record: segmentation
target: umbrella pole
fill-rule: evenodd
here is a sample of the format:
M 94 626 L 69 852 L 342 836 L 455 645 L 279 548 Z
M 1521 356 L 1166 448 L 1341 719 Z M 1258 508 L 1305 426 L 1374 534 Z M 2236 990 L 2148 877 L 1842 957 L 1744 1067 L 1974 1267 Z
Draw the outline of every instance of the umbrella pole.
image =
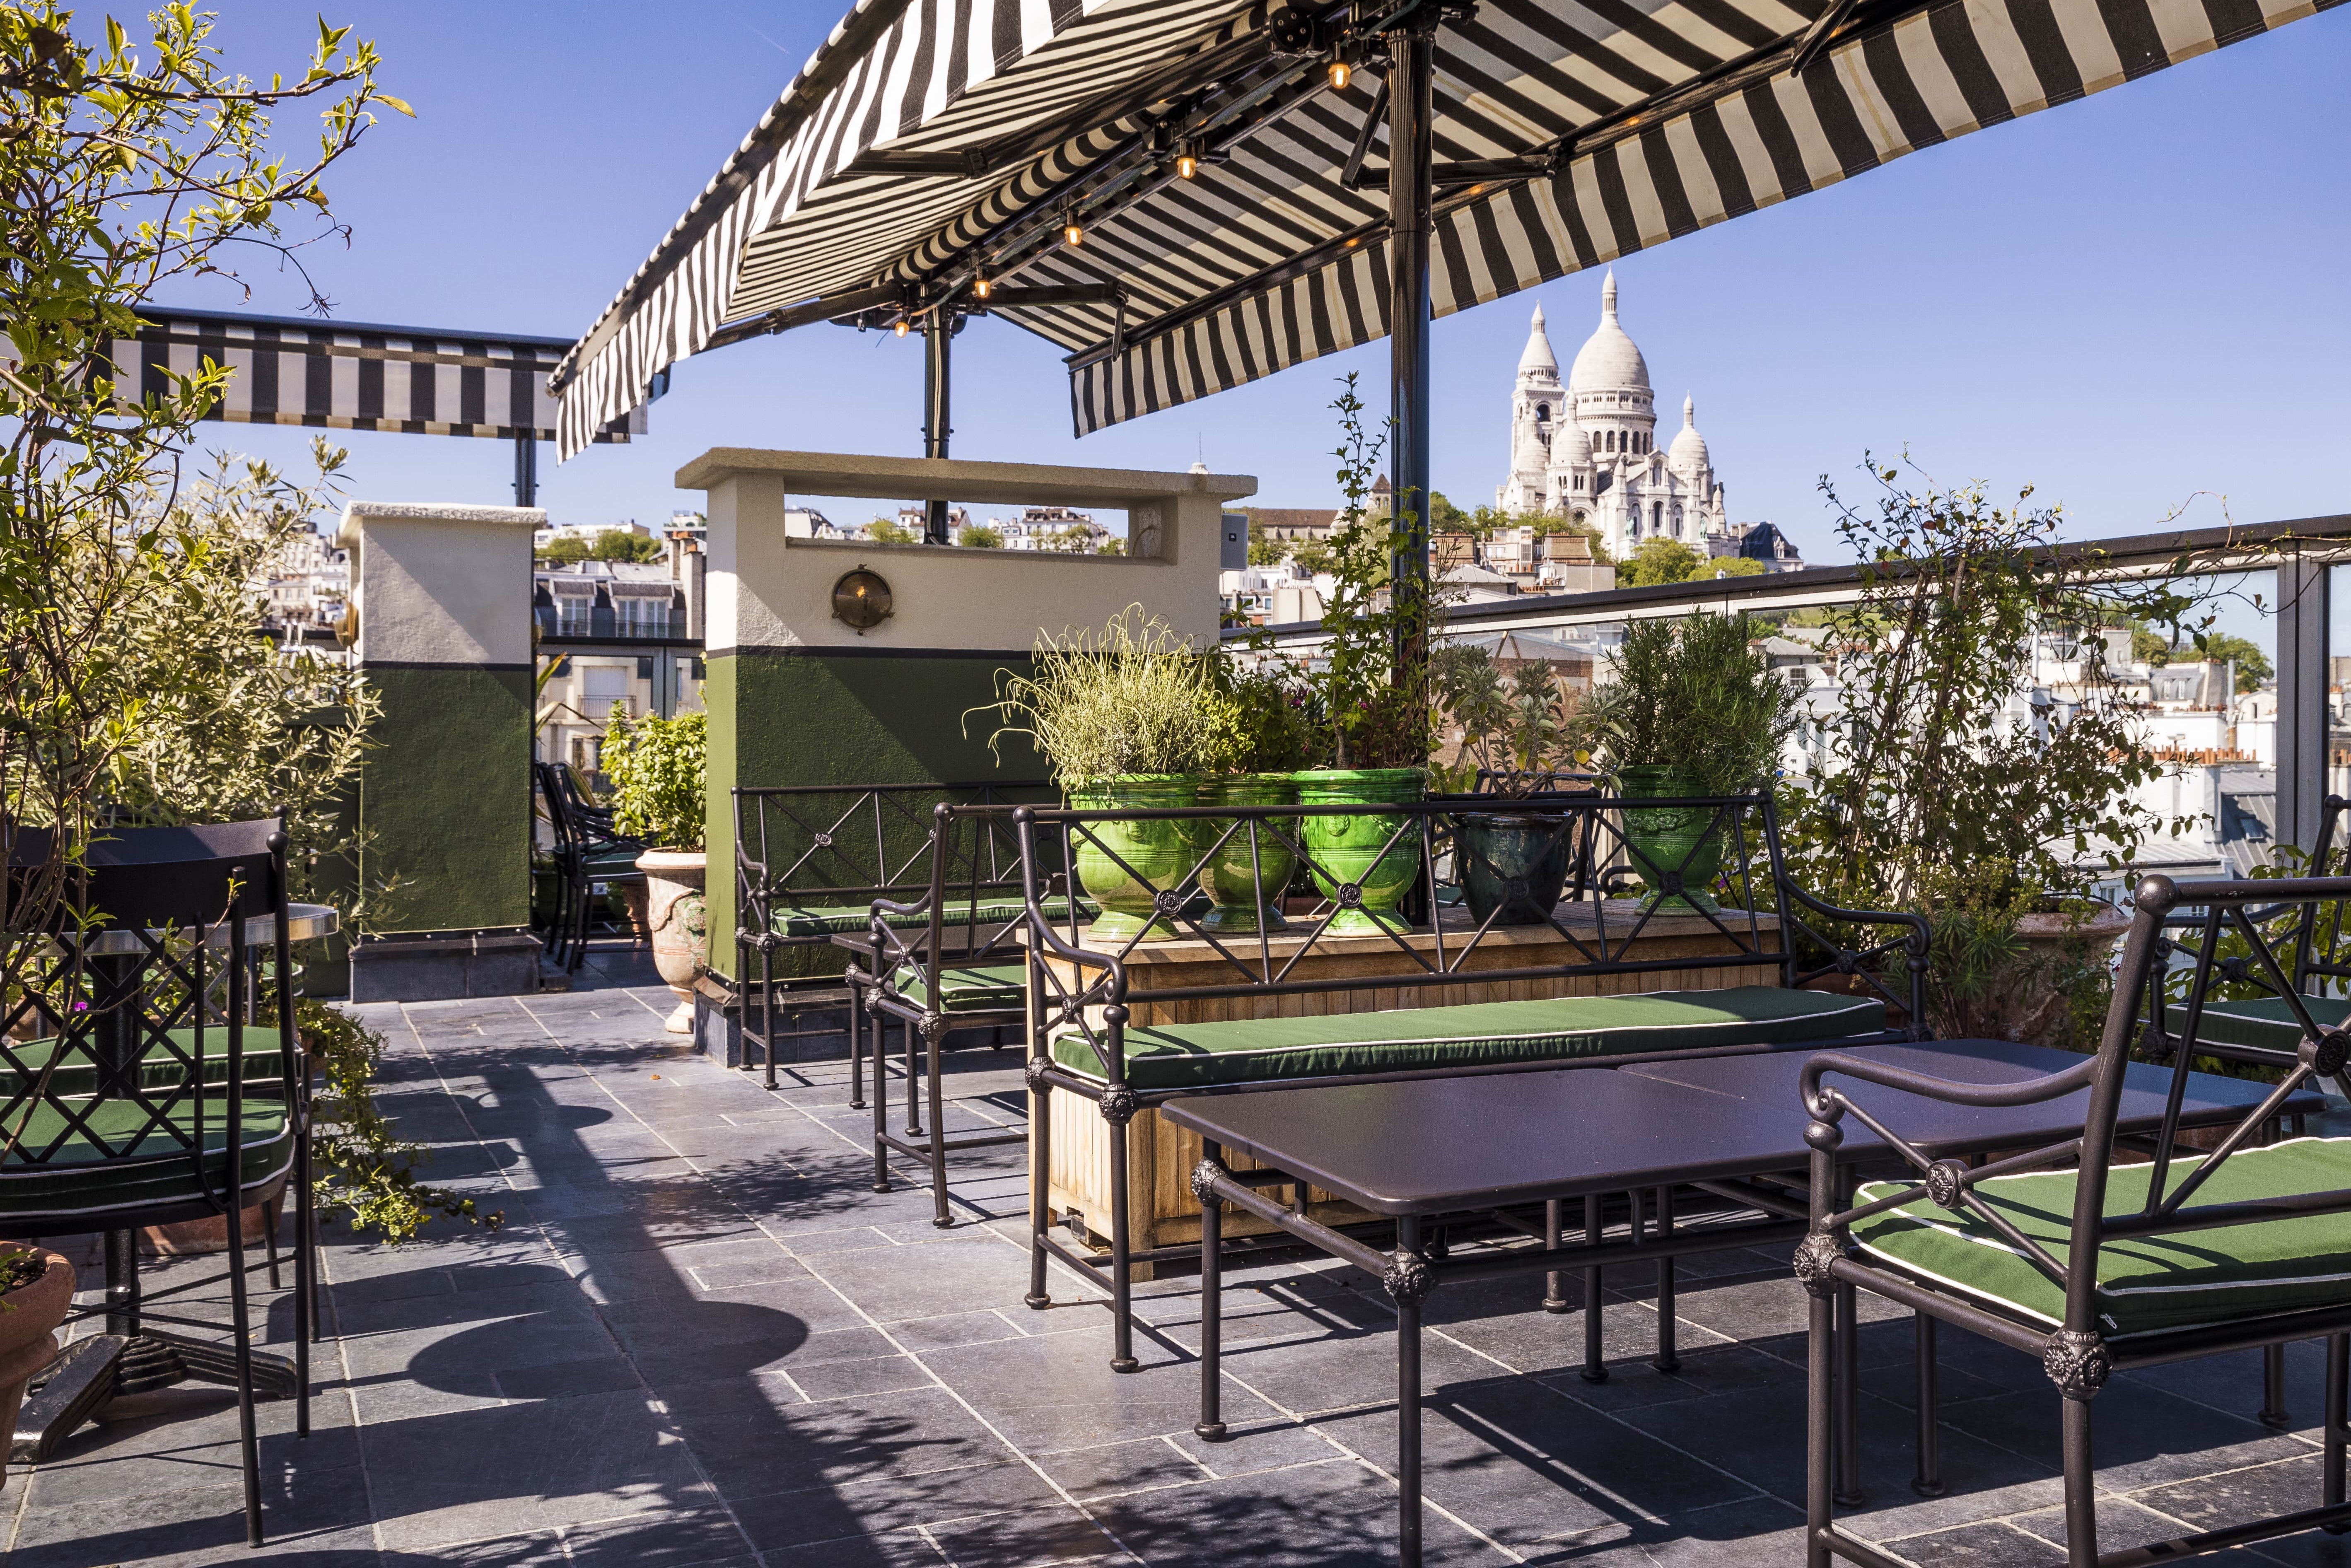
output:
M 1409 598 L 1426 604 L 1428 571 L 1427 502 L 1430 470 L 1430 209 L 1432 203 L 1433 63 L 1438 8 L 1427 5 L 1389 35 L 1390 68 L 1388 84 L 1391 230 L 1391 458 L 1394 517 L 1405 525 L 1392 561 L 1391 580 L 1401 609 Z M 1395 652 L 1396 682 L 1416 681 L 1426 657 L 1426 617 L 1413 613 L 1400 618 Z
M 954 329 L 953 312 L 945 306 L 932 311 L 925 323 L 924 455 L 927 459 L 946 459 L 949 446 L 950 368 L 949 342 Z M 925 504 L 925 542 L 935 545 L 949 544 L 947 498 L 929 497 Z

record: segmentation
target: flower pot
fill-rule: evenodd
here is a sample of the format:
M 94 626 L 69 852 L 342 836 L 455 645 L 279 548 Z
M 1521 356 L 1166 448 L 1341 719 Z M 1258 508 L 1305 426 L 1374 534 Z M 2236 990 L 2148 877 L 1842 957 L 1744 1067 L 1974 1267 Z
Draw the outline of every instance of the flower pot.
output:
M 1132 821 L 1108 821 L 1083 824 L 1072 833 L 1072 859 L 1081 885 L 1102 910 L 1090 928 L 1097 941 L 1122 944 L 1136 939 L 1163 940 L 1178 936 L 1179 930 L 1162 916 L 1174 911 L 1162 905 L 1162 894 L 1173 904 L 1195 865 L 1196 822 L 1184 819 Z M 1198 803 L 1200 780 L 1186 775 L 1130 775 L 1070 791 L 1072 808 L 1083 810 L 1151 810 L 1189 807 Z
M 225 1216 L 218 1215 L 204 1218 L 141 1228 L 139 1239 L 141 1252 L 147 1256 L 164 1257 L 219 1254 L 230 1249 Z M 266 1207 L 256 1203 L 242 1211 L 242 1237 L 248 1247 L 259 1248 L 266 1246 L 269 1226 Z
M 1200 923 L 1205 929 L 1221 934 L 1250 935 L 1286 928 L 1281 904 L 1297 862 L 1290 841 L 1296 841 L 1298 820 L 1275 817 L 1235 824 L 1232 819 L 1203 819 L 1196 822 L 1196 852 L 1206 855 L 1229 826 L 1233 831 L 1202 868 L 1201 882 L 1212 906 Z M 1296 779 L 1290 775 L 1249 774 L 1211 778 L 1201 784 L 1200 805 L 1267 806 L 1295 804 L 1299 794 Z M 1266 916 L 1260 926 L 1259 898 Z
M 691 1034 L 694 1019 L 691 984 L 707 965 L 709 946 L 705 904 L 706 853 L 703 852 L 656 848 L 639 855 L 635 865 L 645 874 L 646 920 L 657 973 L 681 999 L 664 1025 L 667 1033 Z
M 1560 899 L 1569 870 L 1573 832 L 1573 819 L 1535 813 L 1464 812 L 1456 817 L 1456 871 L 1472 915 L 1482 926 L 1490 917 L 1496 927 L 1543 925 Z
M 1301 843 L 1311 862 L 1317 888 L 1343 906 L 1328 926 L 1333 935 L 1372 935 L 1407 928 L 1398 908 L 1422 870 L 1423 822 L 1390 814 L 1309 816 L 1301 819 Z M 1302 805 L 1417 803 L 1426 798 L 1426 772 L 1418 768 L 1313 771 L 1295 775 Z
M 1644 913 L 1719 913 L 1720 906 L 1710 891 L 1721 870 L 1721 812 L 1714 807 L 1637 809 L 1628 805 L 1623 813 L 1624 833 L 1633 869 L 1648 889 L 1640 904 Z M 1666 765 L 1635 765 L 1617 770 L 1621 794 L 1627 800 L 1695 796 L 1708 793 L 1680 768 Z
M 32 1252 L 46 1262 L 41 1276 L 0 1296 L 6 1311 L 0 1311 L 0 1413 L 5 1413 L 5 1427 L 0 1427 L 0 1462 L 10 1453 L 26 1382 L 54 1357 L 57 1349 L 56 1333 L 71 1306 L 76 1282 L 76 1268 L 65 1255 L 36 1247 Z M 0 1478 L 6 1476 L 5 1463 L 0 1463 Z
M 2074 998 L 2068 982 L 2086 968 L 2102 968 L 2115 943 L 2129 929 L 2131 916 L 2102 901 L 2090 910 L 2028 912 L 2018 915 L 2014 934 L 2019 951 L 2001 963 L 1978 997 L 1945 997 L 1933 1023 L 1946 1038 L 1999 1039 L 2053 1048 L 2078 1047 Z

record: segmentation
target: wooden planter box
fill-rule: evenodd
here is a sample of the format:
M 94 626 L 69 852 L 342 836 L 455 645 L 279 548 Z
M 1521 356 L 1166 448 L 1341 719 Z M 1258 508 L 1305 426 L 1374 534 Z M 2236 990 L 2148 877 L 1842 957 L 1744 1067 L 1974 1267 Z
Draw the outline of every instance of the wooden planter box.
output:
M 1209 943 L 1196 939 L 1142 944 L 1127 958 L 1131 1022 L 1143 1025 L 1365 1012 L 1481 1002 L 1779 984 L 1777 960 L 1742 952 L 1700 916 L 1654 918 L 1621 954 L 1623 961 L 1688 960 L 1686 968 L 1411 986 L 1150 1003 L 1154 989 L 1235 983 L 1242 977 Z M 1164 1123 L 1155 1110 L 1144 1109 L 1128 1125 L 1127 1146 L 1132 1246 L 1137 1250 L 1198 1240 L 1198 1205 L 1189 1190 L 1190 1172 L 1202 1155 L 1198 1136 Z M 1032 1127 L 1030 1159 L 1047 1161 L 1050 1204 L 1056 1218 L 1075 1214 L 1102 1247 L 1111 1230 L 1110 1131 L 1092 1101 L 1055 1089 L 1049 1115 L 1050 1148 L 1040 1148 Z M 1289 976 L 1293 979 L 1374 978 L 1416 972 L 1416 967 L 1390 937 L 1323 937 Z M 1459 967 L 1464 974 L 1587 962 L 1565 937 L 1544 926 L 1490 931 Z M 1372 1217 L 1318 1191 L 1310 1195 L 1310 1212 L 1326 1224 L 1349 1223 Z M 1612 946 L 1637 919 L 1632 901 L 1615 901 L 1606 911 Z M 1228 1237 L 1269 1233 L 1266 1222 L 1228 1208 L 1222 1225 Z M 1563 905 L 1559 917 L 1572 930 L 1593 925 L 1591 904 Z M 1447 960 L 1455 960 L 1454 941 L 1474 927 L 1464 914 L 1446 921 Z M 1276 967 L 1305 944 L 1301 936 L 1275 936 L 1270 941 Z M 1778 951 L 1776 919 L 1758 915 L 1758 942 L 1766 954 Z M 1226 946 L 1249 963 L 1260 960 L 1256 938 L 1227 938 Z M 1423 932 L 1405 939 L 1435 962 L 1436 937 Z M 1048 959 L 1065 983 L 1073 983 L 1069 965 Z M 1250 1168 L 1245 1157 L 1228 1155 L 1235 1169 Z M 1137 1265 L 1136 1278 L 1150 1278 L 1150 1265 Z M 1744 935 L 1744 918 L 1724 920 Z

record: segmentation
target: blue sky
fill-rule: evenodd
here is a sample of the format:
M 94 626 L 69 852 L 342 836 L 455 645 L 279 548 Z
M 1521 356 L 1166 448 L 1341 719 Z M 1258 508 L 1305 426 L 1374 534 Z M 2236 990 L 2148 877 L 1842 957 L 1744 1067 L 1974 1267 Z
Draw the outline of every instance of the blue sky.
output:
M 1838 559 L 1816 481 L 1852 476 L 1863 451 L 1904 450 L 1943 482 L 1977 478 L 2064 504 L 2074 537 L 2145 531 L 2192 499 L 2193 520 L 2257 522 L 2346 509 L 2346 424 L 2351 424 L 2351 182 L 2339 151 L 2351 137 L 2351 11 L 2325 14 L 2093 99 L 1981 133 L 1620 262 L 1624 322 L 1646 353 L 1664 409 L 1692 393 L 1735 519 L 1778 521 L 1816 562 Z M 304 254 L 344 319 L 575 336 L 584 329 L 837 20 L 837 2 L 459 5 L 404 0 L 329 9 L 381 47 L 385 85 L 417 109 L 413 122 L 391 116 L 327 182 L 353 239 Z M 671 487 L 676 467 L 713 444 L 919 453 L 920 342 L 820 326 L 684 361 L 645 439 L 556 465 L 542 447 L 540 498 L 559 521 L 660 520 L 700 497 Z M 1332 505 L 1332 379 L 1352 370 L 1384 398 L 1386 350 L 1376 344 L 1077 442 L 1058 350 L 1002 322 L 977 321 L 957 339 L 956 455 L 1179 469 L 1201 453 L 1214 469 L 1259 476 L 1262 505 Z M 1437 323 L 1435 482 L 1460 505 L 1489 499 L 1504 472 L 1510 379 L 1534 300 L 1541 299 L 1563 360 L 1597 319 L 1598 276 L 1579 275 Z M 496 442 L 361 434 L 350 436 L 352 493 L 386 500 L 510 501 L 511 447 Z M 298 66 L 315 26 L 313 6 L 236 0 L 220 30 L 233 67 L 257 74 Z M 292 314 L 306 296 L 255 257 L 249 303 L 218 281 L 182 289 L 175 301 Z M 204 443 L 292 459 L 305 433 L 214 424 Z

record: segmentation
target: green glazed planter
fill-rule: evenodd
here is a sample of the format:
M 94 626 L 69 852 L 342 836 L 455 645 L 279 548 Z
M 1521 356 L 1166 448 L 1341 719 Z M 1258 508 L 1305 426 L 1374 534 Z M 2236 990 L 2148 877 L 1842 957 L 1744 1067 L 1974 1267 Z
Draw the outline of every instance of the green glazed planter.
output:
M 1202 871 L 1202 883 L 1212 907 L 1201 922 L 1204 928 L 1220 935 L 1250 935 L 1286 928 L 1280 904 L 1296 867 L 1296 856 L 1283 836 L 1295 842 L 1300 826 L 1296 819 L 1273 818 L 1234 824 L 1231 819 L 1198 819 L 1195 852 L 1205 854 L 1229 826 L 1234 830 Z M 1270 806 L 1296 804 L 1300 794 L 1297 780 L 1290 775 L 1241 774 L 1204 779 L 1198 803 L 1223 806 Z M 1255 862 L 1253 866 L 1250 827 L 1255 826 Z M 1260 887 L 1264 909 L 1264 925 L 1259 925 Z
M 1181 888 L 1194 865 L 1196 821 L 1102 821 L 1084 825 L 1099 842 L 1081 835 L 1075 838 L 1073 858 L 1080 883 L 1102 911 L 1090 927 L 1097 942 L 1123 944 L 1133 939 L 1165 940 L 1182 934 L 1160 915 L 1158 894 Z M 1197 805 L 1201 780 L 1187 775 L 1130 775 L 1070 791 L 1071 805 L 1076 810 L 1173 809 Z
M 1397 907 L 1421 875 L 1423 825 L 1416 818 L 1399 835 L 1397 817 L 1387 814 L 1311 816 L 1301 819 L 1301 843 L 1313 864 L 1315 883 L 1326 898 L 1343 901 L 1343 887 L 1356 889 L 1356 907 L 1341 909 L 1328 928 L 1334 935 L 1374 935 L 1408 927 Z M 1301 805 L 1416 803 L 1426 799 L 1426 779 L 1423 769 L 1314 770 L 1295 774 Z M 1395 843 L 1382 852 L 1393 834 Z
M 1719 913 L 1720 905 L 1709 891 L 1720 873 L 1722 849 L 1719 810 L 1710 808 L 1632 809 L 1629 805 L 1624 813 L 1624 828 L 1633 868 L 1650 890 L 1642 899 L 1643 911 L 1671 914 Z M 1638 765 L 1621 768 L 1616 774 L 1625 800 L 1699 796 L 1709 792 L 1682 768 L 1668 765 Z

